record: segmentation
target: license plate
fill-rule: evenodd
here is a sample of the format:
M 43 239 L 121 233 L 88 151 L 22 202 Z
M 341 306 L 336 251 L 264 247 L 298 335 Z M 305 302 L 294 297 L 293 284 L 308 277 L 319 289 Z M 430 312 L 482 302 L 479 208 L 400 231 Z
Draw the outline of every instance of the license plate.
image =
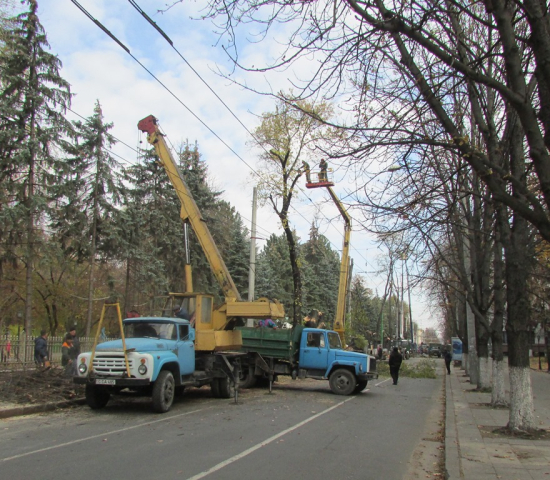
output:
M 116 380 L 106 379 L 96 379 L 95 383 L 97 384 L 95 385 L 116 385 Z

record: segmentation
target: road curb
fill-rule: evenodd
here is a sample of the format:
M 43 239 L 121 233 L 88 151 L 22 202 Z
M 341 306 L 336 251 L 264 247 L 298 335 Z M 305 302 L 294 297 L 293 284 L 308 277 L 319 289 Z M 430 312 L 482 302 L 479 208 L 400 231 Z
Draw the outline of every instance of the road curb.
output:
M 29 405 L 18 407 L 4 409 L 0 409 L 0 419 L 45 412 L 78 405 L 84 405 L 86 402 L 84 398 L 77 399 L 34 405 Z
M 454 398 L 451 380 L 453 373 L 450 375 L 446 374 L 445 403 L 446 410 L 445 415 L 445 480 L 458 480 L 462 478 L 460 472 L 460 456 L 458 439 L 456 425 L 456 421 L 454 405 Z

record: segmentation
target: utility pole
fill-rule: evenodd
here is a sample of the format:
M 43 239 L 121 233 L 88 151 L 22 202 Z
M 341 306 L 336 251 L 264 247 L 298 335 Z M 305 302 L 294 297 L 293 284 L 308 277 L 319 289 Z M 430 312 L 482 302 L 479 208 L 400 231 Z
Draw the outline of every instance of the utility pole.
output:
M 407 282 L 408 295 L 409 309 L 410 332 L 411 349 L 413 348 L 414 340 L 413 327 L 412 312 L 411 295 L 409 279 L 408 264 L 406 264 Z
M 399 319 L 400 327 L 403 326 L 403 336 L 405 336 L 405 280 L 404 269 L 405 257 L 406 259 L 405 253 L 401 253 L 401 316 Z
M 257 202 L 257 187 L 254 187 L 253 190 L 252 212 L 251 231 L 250 252 L 249 263 L 249 276 L 248 297 L 248 301 L 254 301 L 255 291 L 255 270 L 256 262 L 255 264 L 256 252 L 256 224 Z M 253 319 L 247 319 L 247 326 L 252 327 L 253 325 Z

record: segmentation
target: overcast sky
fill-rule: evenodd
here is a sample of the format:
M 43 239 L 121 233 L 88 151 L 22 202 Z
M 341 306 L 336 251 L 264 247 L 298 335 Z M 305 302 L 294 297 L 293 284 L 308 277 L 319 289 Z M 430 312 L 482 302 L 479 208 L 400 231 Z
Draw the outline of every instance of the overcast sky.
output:
M 191 19 L 200 17 L 203 2 L 185 2 L 175 5 L 165 13 L 158 13 L 170 0 L 141 0 L 136 2 L 163 29 L 173 42 L 175 49 L 151 26 L 147 23 L 127 0 L 78 0 L 79 4 L 112 33 L 145 68 L 136 61 L 99 28 L 70 0 L 39 0 L 39 18 L 46 31 L 52 53 L 58 55 L 63 65 L 61 74 L 70 83 L 74 97 L 71 110 L 84 117 L 90 117 L 97 99 L 101 103 L 105 121 L 114 123 L 112 134 L 121 141 L 114 150 L 124 164 L 133 164 L 139 160 L 135 151 L 139 141 L 146 142 L 137 131 L 137 122 L 149 114 L 156 116 L 172 144 L 177 145 L 184 141 L 198 142 L 200 152 L 208 167 L 210 178 L 223 193 L 223 197 L 239 211 L 246 226 L 250 228 L 253 182 L 253 171 L 257 166 L 256 153 L 249 145 L 250 136 L 185 62 L 180 55 L 190 64 L 251 131 L 258 125 L 258 115 L 274 109 L 273 98 L 255 94 L 235 85 L 215 73 L 232 71 L 232 65 L 220 44 L 210 21 Z M 343 235 L 343 224 L 325 189 L 306 190 L 302 183 L 300 198 L 294 205 L 291 222 L 303 240 L 307 239 L 311 222 L 316 221 L 335 249 L 341 252 Z M 368 287 L 382 296 L 386 279 L 376 274 L 382 250 L 378 249 L 372 236 L 360 231 L 355 221 L 350 254 L 354 261 L 354 272 L 364 276 Z M 305 60 L 290 71 L 262 74 L 245 74 L 238 71 L 233 74 L 242 82 L 262 89 L 289 90 L 292 80 L 305 77 L 312 67 Z M 240 56 L 250 65 L 259 65 L 276 56 L 286 32 L 279 30 L 280 39 L 268 38 L 260 43 L 241 43 Z M 265 238 L 282 232 L 279 222 L 266 206 L 257 211 L 258 237 Z M 437 326 L 419 292 L 413 291 L 412 318 L 424 328 Z M 336 170 L 334 189 L 342 199 L 357 186 Z M 161 86 L 151 73 L 168 88 Z M 219 140 L 210 130 L 214 131 L 223 141 Z M 70 112 L 68 118 L 78 118 Z

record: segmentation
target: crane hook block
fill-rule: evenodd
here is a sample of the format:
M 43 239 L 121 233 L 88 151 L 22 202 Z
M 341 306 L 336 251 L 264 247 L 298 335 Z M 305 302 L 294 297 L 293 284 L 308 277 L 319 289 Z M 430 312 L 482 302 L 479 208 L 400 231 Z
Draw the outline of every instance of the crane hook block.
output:
M 154 133 L 158 130 L 157 127 L 157 120 L 153 115 L 149 115 L 143 119 L 138 122 L 138 129 L 143 132 L 145 132 L 150 135 Z

